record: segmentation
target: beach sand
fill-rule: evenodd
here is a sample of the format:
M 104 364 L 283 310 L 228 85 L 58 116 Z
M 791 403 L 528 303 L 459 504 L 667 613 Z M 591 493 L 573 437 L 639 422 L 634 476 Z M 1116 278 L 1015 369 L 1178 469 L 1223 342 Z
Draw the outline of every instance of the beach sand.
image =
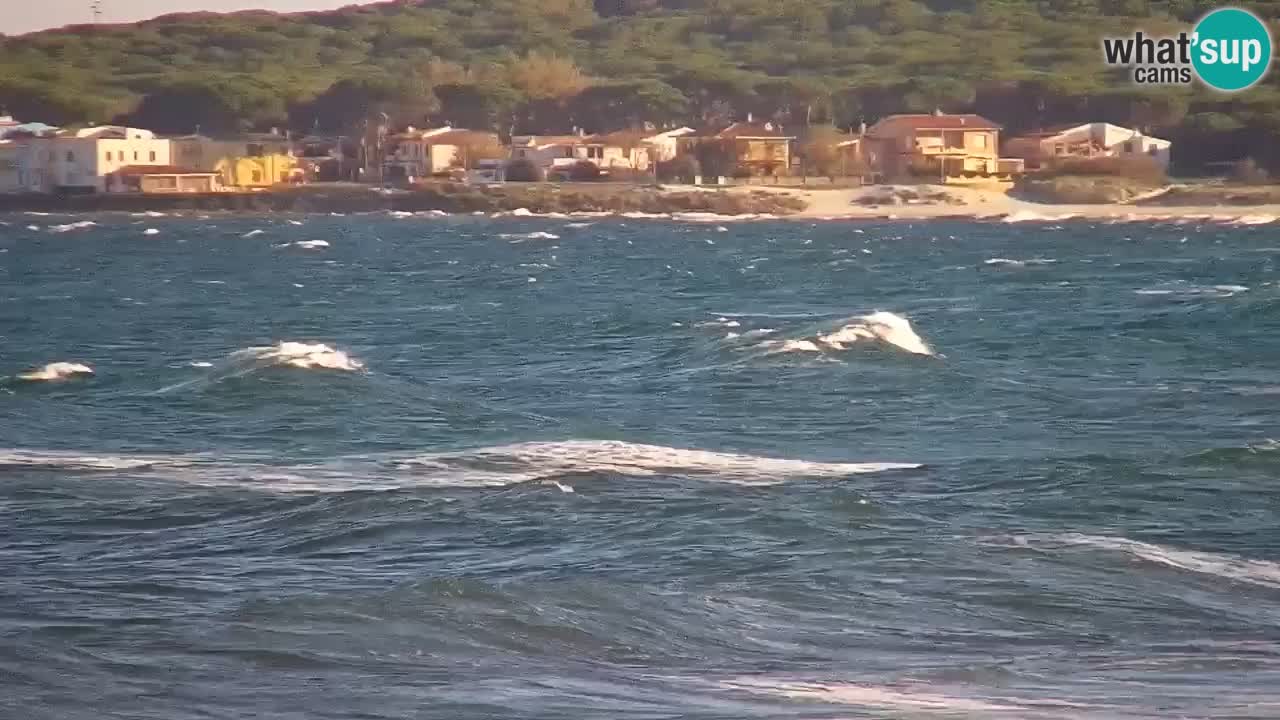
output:
M 827 189 L 746 186 L 731 188 L 731 192 L 763 191 L 790 195 L 802 199 L 807 208 L 792 216 L 817 219 L 840 219 L 851 218 L 912 220 L 917 219 L 966 218 L 997 220 L 1008 222 L 1077 219 L 1093 219 L 1115 221 L 1170 221 L 1199 220 L 1245 224 L 1264 224 L 1280 220 L 1280 205 L 1232 206 L 1176 206 L 1120 204 L 1049 204 L 1024 201 L 1011 197 L 1000 190 L 938 185 L 915 186 L 869 186 L 861 188 Z M 940 203 L 867 204 L 869 198 L 880 198 L 894 191 L 895 187 L 907 187 L 921 195 L 945 193 L 952 198 L 952 202 Z

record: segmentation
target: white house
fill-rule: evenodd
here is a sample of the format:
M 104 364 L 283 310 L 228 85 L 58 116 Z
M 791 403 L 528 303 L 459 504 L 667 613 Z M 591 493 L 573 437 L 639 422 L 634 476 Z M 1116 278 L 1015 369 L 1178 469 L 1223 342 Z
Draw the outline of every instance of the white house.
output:
M 16 150 L 15 185 L 10 191 L 86 193 L 124 191 L 128 189 L 120 170 L 136 171 L 139 166 L 162 167 L 169 166 L 171 161 L 171 144 L 169 140 L 157 138 L 151 131 L 117 126 L 99 126 L 72 132 L 62 132 L 11 141 L 21 149 Z
M 648 171 L 654 163 L 672 159 L 678 154 L 677 138 L 693 133 L 690 127 L 660 132 L 645 129 L 625 130 L 593 135 L 543 136 L 516 136 L 512 138 L 510 158 L 530 160 L 545 173 L 564 172 L 578 162 L 589 161 L 603 170 L 627 170 Z
M 455 168 L 463 168 L 475 164 L 476 159 L 467 156 L 475 148 L 499 148 L 500 144 L 497 135 L 493 133 L 454 128 L 447 126 L 426 130 L 412 129 L 389 138 L 389 148 L 384 163 L 384 177 L 390 179 L 404 179 L 428 177 Z
M 1096 156 L 1141 156 L 1150 157 L 1166 169 L 1170 163 L 1171 141 L 1146 135 L 1137 130 L 1102 122 L 1096 122 L 1078 125 L 1054 127 L 1009 140 L 1011 148 L 1016 148 L 1019 155 L 1036 154 L 1039 160 L 1065 157 Z

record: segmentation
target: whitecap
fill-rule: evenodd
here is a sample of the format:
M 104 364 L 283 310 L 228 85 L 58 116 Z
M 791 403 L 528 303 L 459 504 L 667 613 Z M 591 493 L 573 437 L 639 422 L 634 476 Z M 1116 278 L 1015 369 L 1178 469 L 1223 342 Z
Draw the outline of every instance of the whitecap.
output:
M 96 226 L 97 222 L 85 220 L 61 225 L 50 226 L 47 231 L 54 233 L 65 233 L 81 229 L 85 229 Z
M 153 228 L 149 228 L 144 230 L 142 234 L 146 236 L 154 236 L 160 234 L 160 230 Z
M 265 231 L 260 229 L 256 229 L 246 233 L 241 236 L 243 238 L 250 238 L 258 236 L 264 234 Z
M 1245 558 L 1232 554 L 1186 550 L 1114 536 L 1099 536 L 1071 533 L 1041 539 L 1049 545 L 1084 545 L 1102 550 L 1124 553 L 1144 561 L 1186 571 L 1244 583 L 1280 589 L 1280 564 L 1270 561 Z
M 296 247 L 296 248 L 309 250 L 314 249 L 318 249 L 330 247 L 330 244 L 324 240 L 305 240 L 276 245 L 275 247 L 280 248 Z
M 1021 705 L 995 702 L 990 700 L 959 697 L 940 694 L 930 688 L 891 687 L 882 685 L 789 681 L 755 677 L 743 677 L 722 682 L 724 688 L 773 695 L 792 699 L 877 708 L 900 712 L 934 712 L 947 715 L 981 713 L 1025 712 L 1031 708 Z
M 93 375 L 95 371 L 86 364 L 67 362 L 55 362 L 47 364 L 40 368 L 19 374 L 18 379 L 28 381 L 56 381 L 73 378 L 78 376 Z
M 737 453 L 727 453 L 616 441 L 588 440 L 569 440 L 557 442 L 533 442 L 411 457 L 393 461 L 397 468 L 428 474 L 426 479 L 441 484 L 504 485 L 576 474 L 605 473 L 633 477 L 649 477 L 666 475 L 693 476 L 712 481 L 751 485 L 774 484 L 793 477 L 835 478 L 894 470 L 920 468 L 919 464 L 879 462 L 840 463 L 771 458 Z
M 544 239 L 555 240 L 560 239 L 560 236 L 544 231 L 537 231 L 522 234 L 504 233 L 497 236 L 504 239 L 509 239 L 518 241 L 528 239 Z

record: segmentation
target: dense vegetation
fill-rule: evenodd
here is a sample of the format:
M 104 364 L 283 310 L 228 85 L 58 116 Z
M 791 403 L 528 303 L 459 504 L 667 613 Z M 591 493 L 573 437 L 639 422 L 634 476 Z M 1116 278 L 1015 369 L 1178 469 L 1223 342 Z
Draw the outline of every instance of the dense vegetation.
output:
M 510 132 L 606 131 L 641 121 L 689 122 L 753 114 L 793 125 L 831 123 L 848 128 L 896 111 L 977 110 L 1016 131 L 1058 122 L 1105 120 L 1147 128 L 1176 140 L 1175 160 L 1185 171 L 1250 155 L 1272 171 L 1280 167 L 1280 74 L 1272 72 L 1263 85 L 1231 97 L 1196 88 L 1142 88 L 1101 62 L 1100 34 L 1174 32 L 1215 5 L 1200 0 L 594 0 L 429 0 L 392 3 L 297 16 L 257 13 L 171 16 L 129 27 L 82 27 L 0 39 L 0 103 L 22 118 L 67 124 L 121 119 L 169 133 L 287 127 L 302 131 L 350 131 L 385 113 L 392 123 L 443 122 Z M 1280 1 L 1246 4 L 1268 19 L 1280 16 Z

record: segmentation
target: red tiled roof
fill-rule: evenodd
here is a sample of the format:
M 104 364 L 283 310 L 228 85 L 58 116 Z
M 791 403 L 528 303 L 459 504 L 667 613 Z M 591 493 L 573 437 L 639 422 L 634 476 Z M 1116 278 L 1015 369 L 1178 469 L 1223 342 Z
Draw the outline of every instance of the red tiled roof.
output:
M 1000 130 L 1001 126 L 979 115 L 973 114 L 940 115 L 930 114 L 908 114 L 906 115 L 891 115 L 880 120 L 868 130 L 868 135 L 892 135 L 905 130 Z
M 134 176 L 147 175 L 215 175 L 219 173 L 168 165 L 162 166 L 132 165 L 122 167 L 116 170 L 113 174 Z

